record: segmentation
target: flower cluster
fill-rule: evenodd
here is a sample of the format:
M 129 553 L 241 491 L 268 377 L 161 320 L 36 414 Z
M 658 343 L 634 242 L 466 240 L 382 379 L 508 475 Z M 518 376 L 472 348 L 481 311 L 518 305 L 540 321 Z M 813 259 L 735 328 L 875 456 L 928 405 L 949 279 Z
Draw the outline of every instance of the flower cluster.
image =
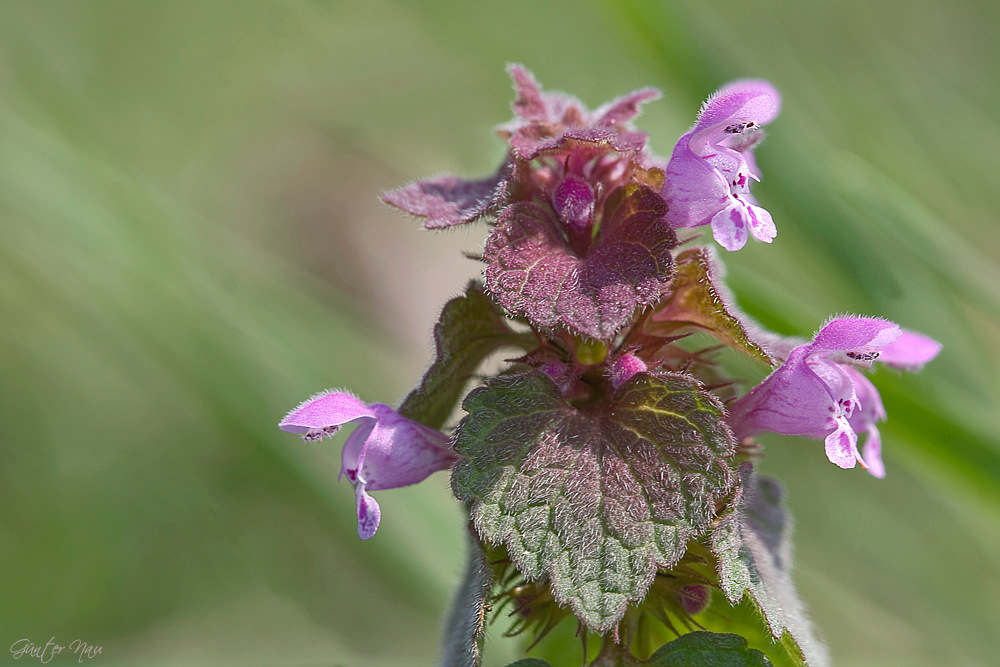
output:
M 740 313 L 726 286 L 716 251 L 680 238 L 677 231 L 710 224 L 715 241 L 729 252 L 741 249 L 751 237 L 770 244 L 777 234 L 771 215 L 750 195 L 750 183 L 761 178 L 753 153 L 780 110 L 781 96 L 767 81 L 742 79 L 712 94 L 666 161 L 648 152 L 647 135 L 631 125 L 642 104 L 660 96 L 654 89 L 637 90 L 590 112 L 576 97 L 544 91 L 524 67 L 513 65 L 515 118 L 496 130 L 509 149 L 495 174 L 473 181 L 446 175 L 387 192 L 383 199 L 436 229 L 483 220 L 490 226 L 482 254 L 483 280 L 446 305 L 435 331 L 438 358 L 398 411 L 338 391 L 316 395 L 288 414 L 279 426 L 310 441 L 334 434 L 343 424 L 358 424 L 344 444 L 342 473 L 356 488 L 359 536 L 368 540 L 377 530 L 381 511 L 369 492 L 417 483 L 437 470 L 452 469 L 452 489 L 469 509 L 478 544 L 495 551 L 495 574 L 504 581 L 525 580 L 496 599 L 516 599 L 512 591 L 532 591 L 530 598 L 616 640 L 626 614 L 668 608 L 685 619 L 709 605 L 709 586 L 721 587 L 735 603 L 747 589 L 757 599 L 776 638 L 787 629 L 806 652 L 811 644 L 806 632 L 768 610 L 796 608 L 783 593 L 765 590 L 768 563 L 782 560 L 758 545 L 775 543 L 779 536 L 754 537 L 754 521 L 738 518 L 777 484 L 751 473 L 760 449 L 753 437 L 765 431 L 823 439 L 828 459 L 842 468 L 863 467 L 876 477 L 885 476 L 878 423 L 887 417 L 878 391 L 865 374 L 875 361 L 915 371 L 938 355 L 940 343 L 878 317 L 837 317 L 824 324 L 808 344 L 767 332 Z M 703 333 L 773 369 L 769 376 L 742 396 L 713 353 L 719 346 L 696 344 Z M 442 430 L 482 360 L 498 349 L 521 348 L 504 370 L 468 393 L 462 405 L 467 414 L 455 428 Z M 715 579 L 698 570 L 688 548 L 693 541 L 709 546 L 719 569 Z M 653 594 L 672 597 L 663 607 L 643 602 Z

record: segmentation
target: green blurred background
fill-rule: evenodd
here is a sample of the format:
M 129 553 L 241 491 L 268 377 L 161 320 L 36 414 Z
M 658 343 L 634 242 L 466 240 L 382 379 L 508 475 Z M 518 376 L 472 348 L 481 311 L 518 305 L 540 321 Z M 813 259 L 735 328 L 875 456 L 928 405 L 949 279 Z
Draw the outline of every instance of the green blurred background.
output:
M 758 153 L 765 179 L 754 191 L 778 223 L 777 241 L 726 255 L 731 285 L 748 311 L 781 333 L 808 335 L 832 312 L 880 314 L 944 341 L 944 353 L 919 376 L 877 375 L 890 418 L 883 430 L 887 479 L 830 466 L 818 442 L 770 437 L 764 469 L 785 479 L 796 523 L 798 585 L 839 666 L 996 665 L 1000 659 L 1000 225 L 1000 8 L 994 0 L 794 2 L 715 0 L 413 2 L 59 2 L 4 0 L 0 13 L 0 662 L 16 639 L 100 644 L 102 665 L 433 665 L 441 617 L 463 565 L 462 519 L 442 473 L 417 487 L 379 494 L 385 518 L 376 538 L 364 544 L 356 538 L 351 486 L 337 484 L 338 442 L 307 445 L 275 428 L 284 412 L 318 389 L 347 385 L 369 400 L 395 403 L 420 376 L 431 352 L 430 330 L 440 305 L 479 269 L 459 252 L 480 247 L 483 226 L 432 235 L 377 201 L 378 192 L 442 170 L 475 176 L 491 172 L 504 150 L 490 129 L 510 116 L 505 62 L 524 62 L 548 88 L 572 91 L 592 106 L 642 85 L 659 86 L 666 94 L 639 119 L 657 153 L 667 155 L 706 95 L 730 78 L 770 78 L 784 94 L 784 109 Z M 516 647 L 495 625 L 489 667 L 506 664 Z M 567 665 L 579 662 L 550 643 L 546 650 Z

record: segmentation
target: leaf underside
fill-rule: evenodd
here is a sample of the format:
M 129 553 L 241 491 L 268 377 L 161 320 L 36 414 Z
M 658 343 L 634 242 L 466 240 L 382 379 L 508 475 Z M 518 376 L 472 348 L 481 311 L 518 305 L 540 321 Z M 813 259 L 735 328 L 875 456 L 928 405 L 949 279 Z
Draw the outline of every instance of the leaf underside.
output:
M 656 302 L 669 279 L 673 261 L 671 251 L 676 244 L 676 235 L 662 220 L 667 208 L 659 195 L 647 186 L 633 183 L 618 189 L 609 196 L 604 209 L 600 233 L 584 256 L 578 256 L 569 246 L 561 231 L 561 225 L 551 208 L 528 202 L 519 202 L 504 209 L 497 218 L 497 226 L 488 239 L 484 249 L 484 257 L 489 263 L 485 273 L 487 288 L 506 309 L 525 316 L 538 328 L 551 330 L 561 325 L 576 333 L 596 339 L 610 339 L 631 319 L 637 309 Z
M 481 660 L 487 597 L 492 583 L 492 571 L 477 541 L 470 538 L 468 561 L 465 575 L 461 584 L 455 594 L 445 628 L 445 633 L 442 644 L 441 667 L 479 667 Z
M 520 334 L 512 330 L 502 312 L 484 293 L 477 283 L 471 282 L 464 295 L 450 300 L 444 307 L 439 320 L 434 329 L 436 352 L 435 360 L 422 379 L 421 384 L 406 397 L 399 410 L 400 414 L 432 428 L 441 428 L 453 411 L 468 381 L 484 358 L 501 347 L 509 345 L 530 349 L 534 339 L 531 335 Z
M 428 181 L 418 181 L 383 194 L 382 198 L 385 202 L 413 215 L 425 218 L 425 228 L 438 229 L 471 222 L 492 212 L 503 200 L 511 170 L 511 163 L 505 160 L 494 175 L 478 180 L 465 180 L 452 175 L 444 175 Z
M 751 335 L 752 325 L 748 324 L 746 316 L 739 312 L 721 278 L 721 265 L 709 247 L 696 247 L 684 251 L 677 256 L 670 293 L 649 318 L 644 329 L 644 333 L 666 337 L 674 335 L 683 329 L 692 327 L 708 331 L 721 342 L 769 366 L 774 365 L 775 361 Z
M 731 603 L 736 604 L 746 595 L 762 614 L 775 641 L 781 644 L 790 658 L 798 664 L 810 667 L 829 667 L 830 661 L 826 647 L 814 636 L 811 623 L 797 594 L 791 576 L 791 521 L 783 502 L 783 488 L 777 479 L 741 471 L 741 488 L 736 495 L 734 509 L 722 516 L 712 535 L 712 548 L 718 561 L 717 567 L 721 588 Z
M 471 502 L 471 514 L 480 536 L 493 544 L 504 544 L 513 563 L 528 580 L 548 579 L 557 603 L 569 606 L 582 622 L 601 634 L 616 626 L 628 604 L 644 597 L 658 568 L 670 567 L 682 557 L 688 539 L 706 531 L 715 514 L 716 504 L 731 491 L 736 478 L 726 461 L 735 452 L 735 441 L 723 418 L 723 405 L 689 376 L 673 373 L 641 373 L 622 386 L 609 406 L 584 412 L 565 403 L 553 382 L 539 373 L 499 377 L 470 393 L 463 406 L 470 413 L 459 425 L 455 448 L 463 457 L 453 470 L 452 485 L 458 498 Z

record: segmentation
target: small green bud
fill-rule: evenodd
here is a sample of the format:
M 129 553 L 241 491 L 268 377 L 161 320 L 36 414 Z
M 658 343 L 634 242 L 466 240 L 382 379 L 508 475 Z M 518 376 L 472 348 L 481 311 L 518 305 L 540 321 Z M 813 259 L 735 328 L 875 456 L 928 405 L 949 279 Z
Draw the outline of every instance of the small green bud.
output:
M 577 341 L 575 352 L 576 358 L 581 364 L 588 365 L 596 365 L 602 363 L 606 358 L 608 351 L 608 347 L 604 342 L 597 340 L 586 339 Z

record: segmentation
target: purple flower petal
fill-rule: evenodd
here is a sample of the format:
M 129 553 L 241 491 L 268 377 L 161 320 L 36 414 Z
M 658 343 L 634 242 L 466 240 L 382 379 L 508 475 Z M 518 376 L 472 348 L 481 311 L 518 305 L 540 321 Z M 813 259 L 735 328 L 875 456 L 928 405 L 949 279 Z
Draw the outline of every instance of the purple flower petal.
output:
M 881 456 L 881 442 L 880 433 L 875 424 L 871 424 L 866 431 L 867 435 L 863 448 L 863 457 L 868 466 L 868 472 L 877 478 L 881 479 L 885 477 L 886 473 L 884 465 Z
M 748 217 L 748 223 L 751 234 L 760 241 L 767 243 L 771 243 L 776 236 L 776 228 L 771 215 L 766 209 L 744 201 L 740 198 L 742 204 L 747 209 Z
M 678 140 L 668 165 L 662 193 L 668 204 L 667 222 L 674 228 L 691 227 L 711 224 L 715 240 L 727 250 L 738 250 L 745 245 L 749 233 L 759 240 L 769 243 L 777 234 L 771 215 L 749 196 L 750 180 L 760 180 L 752 150 L 762 139 L 761 128 L 776 117 L 780 109 L 780 96 L 768 82 L 756 80 L 743 80 L 725 86 L 708 99 L 700 112 L 695 126 Z
M 837 428 L 825 438 L 825 451 L 829 460 L 840 467 L 845 469 L 854 468 L 857 462 L 862 460 L 857 448 L 857 435 L 844 417 L 837 419 Z
M 767 431 L 789 435 L 802 435 L 817 438 L 824 438 L 838 427 L 837 419 L 838 401 L 828 383 L 833 374 L 825 371 L 826 382 L 807 361 L 810 353 L 809 346 L 801 346 L 794 349 L 785 362 L 762 382 L 730 407 L 730 422 L 738 439 Z
M 381 517 L 378 503 L 367 494 L 367 490 L 389 489 L 418 483 L 437 470 L 447 469 L 458 457 L 451 448 L 449 438 L 440 432 L 401 416 L 394 409 L 382 404 L 366 404 L 351 394 L 331 391 L 316 395 L 293 410 L 279 425 L 282 430 L 303 434 L 304 439 L 314 439 L 331 434 L 337 427 L 350 422 L 357 422 L 358 426 L 346 439 L 342 453 L 341 479 L 345 476 L 356 487 L 359 535 L 365 540 L 374 535 Z
M 380 523 L 380 507 L 376 500 L 366 493 L 365 484 L 361 483 L 356 486 L 356 503 L 358 524 L 357 529 L 359 537 L 363 540 L 367 540 L 374 536 Z
M 349 422 L 365 418 L 374 419 L 376 415 L 367 404 L 351 394 L 332 390 L 312 396 L 287 414 L 278 427 L 285 432 L 305 434 L 303 439 L 315 439 L 330 434 L 329 429 L 338 427 Z
M 767 124 L 774 120 L 780 112 L 781 102 L 780 95 L 770 82 L 763 80 L 745 79 L 732 82 L 722 87 L 708 98 L 699 113 L 694 131 L 699 132 L 707 128 L 722 126 L 733 134 L 736 129 L 731 126 L 744 123 L 759 127 Z M 737 130 L 741 132 L 751 128 L 744 127 Z
M 873 354 L 894 341 L 900 336 L 901 330 L 895 323 L 880 318 L 864 317 L 842 317 L 832 319 L 825 324 L 816 335 L 811 348 L 811 352 L 828 352 L 837 351 L 852 352 L 858 355 Z
M 840 317 L 829 320 L 817 333 L 813 342 L 793 349 L 784 363 L 762 382 L 731 406 L 730 421 L 736 437 L 750 436 L 764 431 L 825 438 L 827 458 L 842 468 L 850 468 L 859 462 L 878 478 L 886 476 L 881 456 L 881 439 L 876 424 L 886 419 L 886 413 L 877 388 L 851 363 L 866 364 L 879 357 L 880 352 L 896 365 L 912 367 L 929 360 L 940 350 L 940 344 L 919 334 L 901 331 L 898 325 L 880 318 L 860 317 Z M 858 433 L 865 433 L 864 457 L 857 450 Z M 835 362 L 835 358 L 847 359 L 849 363 Z
M 912 371 L 919 371 L 924 364 L 934 359 L 942 349 L 942 344 L 936 340 L 915 332 L 903 330 L 898 339 L 894 342 L 882 348 L 878 360 L 892 366 Z
M 717 213 L 712 219 L 711 224 L 714 238 L 725 250 L 734 251 L 741 249 L 746 243 L 749 237 L 749 226 L 745 208 L 739 206 L 738 202 L 733 201 L 730 205 Z
M 376 412 L 377 421 L 358 458 L 357 469 L 371 491 L 390 489 L 411 485 L 420 482 L 435 471 L 447 469 L 457 458 L 450 446 L 450 439 L 439 431 L 428 428 L 416 422 L 403 417 L 390 407 L 380 404 L 372 404 L 372 409 Z
M 881 459 L 881 445 L 880 434 L 876 426 L 877 422 L 884 421 L 887 417 L 880 395 L 877 389 L 867 377 L 855 368 L 845 366 L 845 370 L 850 377 L 854 387 L 858 404 L 849 419 L 851 425 L 857 434 L 866 433 L 866 439 L 862 451 L 863 458 L 868 467 L 869 473 L 876 477 L 885 478 L 885 469 Z

